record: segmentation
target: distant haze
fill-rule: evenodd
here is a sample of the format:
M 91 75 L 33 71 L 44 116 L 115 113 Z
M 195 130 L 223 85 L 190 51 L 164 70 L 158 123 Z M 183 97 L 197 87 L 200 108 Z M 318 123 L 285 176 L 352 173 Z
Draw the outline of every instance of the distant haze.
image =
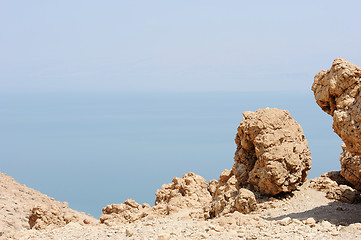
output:
M 66 92 L 73 91 L 109 92 L 140 91 L 268 91 L 309 91 L 314 75 L 321 69 L 329 68 L 334 58 L 341 57 L 361 66 L 360 1 L 336 1 L 332 0 L 316 1 L 217 1 L 213 0 L 191 1 L 118 1 L 114 0 L 104 1 L 48 1 L 42 0 L 26 1 L 0 1 L 0 91 Z
M 223 170 L 232 168 L 234 162 L 233 158 L 236 147 L 234 140 L 237 128 L 243 117 L 241 112 L 268 107 L 276 107 L 289 110 L 292 116 L 302 127 L 310 147 L 313 165 L 309 177 L 316 177 L 327 171 L 340 169 L 339 156 L 341 152 L 340 139 L 332 130 L 332 117 L 323 112 L 316 104 L 311 93 L 266 93 L 248 92 L 228 93 L 215 92 L 205 93 L 74 94 L 0 94 L 0 100 L 3 104 L 0 109 L 0 147 L 1 171 L 13 177 L 18 181 L 49 195 L 60 201 L 68 201 L 72 208 L 99 216 L 102 208 L 111 203 L 120 203 L 130 197 L 141 203 L 146 202 L 154 204 L 156 190 L 173 179 L 191 171 L 202 176 L 208 180 L 217 179 Z

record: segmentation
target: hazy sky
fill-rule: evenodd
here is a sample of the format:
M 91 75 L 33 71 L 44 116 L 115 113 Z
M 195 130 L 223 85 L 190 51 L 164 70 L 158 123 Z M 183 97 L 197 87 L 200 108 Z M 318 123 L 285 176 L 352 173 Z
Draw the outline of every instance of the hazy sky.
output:
M 0 0 L 0 92 L 7 92 L 49 92 L 80 91 L 101 92 L 113 91 L 237 91 L 260 90 L 264 91 L 283 90 L 309 91 L 315 74 L 322 69 L 328 69 L 335 57 L 342 57 L 361 66 L 361 30 L 361 1 L 210 1 L 169 1 L 119 1 L 115 0 L 101 1 L 49 1 L 45 0 L 19 1 Z

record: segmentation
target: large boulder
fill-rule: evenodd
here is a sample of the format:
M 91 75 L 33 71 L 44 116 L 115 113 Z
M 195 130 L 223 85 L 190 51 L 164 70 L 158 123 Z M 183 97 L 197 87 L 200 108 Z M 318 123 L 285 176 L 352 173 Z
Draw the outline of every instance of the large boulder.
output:
M 243 113 L 244 118 L 239 126 L 235 141 L 237 145 L 237 149 L 235 155 L 235 163 L 232 170 L 240 186 L 251 187 L 265 195 L 275 195 L 282 192 L 289 192 L 295 189 L 307 179 L 307 175 L 311 167 L 311 157 L 306 138 L 300 125 L 291 117 L 289 112 L 285 110 L 273 109 L 266 108 L 252 112 L 248 111 Z
M 357 189 L 361 190 L 361 136 L 361 96 L 360 92 L 361 84 L 361 68 L 341 58 L 336 58 L 328 71 L 323 70 L 316 75 L 312 87 L 317 104 L 327 113 L 333 116 L 333 128 L 336 134 L 338 134 L 345 144 L 340 158 L 342 171 L 341 172 L 345 179 L 354 185 Z

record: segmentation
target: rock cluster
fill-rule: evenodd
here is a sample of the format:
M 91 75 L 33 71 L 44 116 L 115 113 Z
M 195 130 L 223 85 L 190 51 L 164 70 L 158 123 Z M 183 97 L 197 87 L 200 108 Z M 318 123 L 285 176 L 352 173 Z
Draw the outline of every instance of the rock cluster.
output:
M 237 149 L 235 155 L 235 163 L 232 170 L 239 184 L 245 187 L 250 186 L 262 194 L 269 195 L 275 195 L 282 192 L 289 192 L 294 190 L 307 179 L 307 175 L 311 167 L 311 156 L 308 148 L 308 144 L 301 127 L 291 116 L 287 110 L 271 109 L 260 109 L 255 112 L 243 112 L 244 118 L 239 126 L 235 141 L 237 145 Z
M 221 173 L 219 181 L 214 180 L 210 181 L 210 185 L 209 188 L 212 195 L 212 201 L 210 205 L 204 207 L 205 213 L 205 218 L 210 218 L 217 217 L 238 211 L 238 212 L 247 214 L 253 211 L 257 208 L 257 202 L 255 196 L 253 192 L 245 188 L 240 188 L 235 176 L 231 170 L 226 169 Z
M 178 211 L 185 208 L 192 209 L 201 209 L 211 201 L 211 195 L 208 189 L 208 182 L 202 177 L 191 172 L 190 173 L 184 174 L 182 178 L 175 177 L 172 181 L 172 183 L 162 185 L 161 189 L 157 190 L 156 194 L 155 206 L 164 206 L 167 210 L 167 214 Z
M 189 211 L 189 215 L 194 218 L 204 218 L 203 207 L 208 206 L 212 198 L 210 193 L 208 190 L 208 183 L 204 178 L 191 172 L 182 176 L 182 178 L 175 177 L 172 181 L 172 183 L 162 185 L 161 189 L 157 190 L 156 195 L 155 206 L 151 207 L 147 204 L 140 205 L 135 201 L 131 199 L 126 200 L 123 204 L 112 204 L 103 208 L 103 213 L 100 218 L 101 223 L 104 223 L 108 225 L 115 225 L 119 223 L 133 222 L 147 217 L 150 218 L 173 214 L 183 210 Z
M 145 204 L 141 205 L 139 204 L 135 201 L 131 199 L 127 199 L 124 203 L 118 204 L 114 204 L 108 205 L 104 208 L 102 209 L 103 213 L 100 217 L 100 222 L 109 225 L 115 225 L 121 223 L 130 223 L 145 217 L 149 215 L 151 212 L 151 208 L 149 204 Z
M 342 171 L 340 172 L 345 179 L 354 185 L 357 189 L 361 190 L 361 103 L 361 96 L 360 92 L 361 84 L 361 68 L 341 58 L 336 58 L 328 71 L 323 70 L 316 75 L 312 87 L 317 104 L 327 113 L 333 116 L 333 129 L 340 137 L 344 141 L 343 152 L 340 157 Z
M 82 225 L 96 225 L 99 221 L 92 217 L 80 212 L 78 212 L 69 208 L 67 202 L 59 202 L 48 196 L 17 182 L 12 178 L 3 173 L 0 172 L 0 238 L 9 239 L 8 235 L 12 232 L 24 231 L 31 228 L 36 229 L 50 229 L 60 227 L 70 222 L 76 222 Z
M 341 201 L 347 203 L 359 203 L 361 200 L 360 192 L 348 185 L 349 184 L 342 176 L 339 171 L 334 171 L 323 174 L 319 177 L 309 180 L 306 184 L 307 187 L 312 188 L 325 193 L 327 198 L 336 200 Z
M 76 211 L 69 208 L 67 203 L 61 203 L 63 204 L 40 205 L 35 207 L 31 209 L 29 216 L 29 222 L 30 228 L 33 228 L 37 230 L 51 229 L 61 227 L 71 222 L 76 222 L 82 225 L 89 224 L 96 225 L 98 221 L 93 218 L 82 213 Z

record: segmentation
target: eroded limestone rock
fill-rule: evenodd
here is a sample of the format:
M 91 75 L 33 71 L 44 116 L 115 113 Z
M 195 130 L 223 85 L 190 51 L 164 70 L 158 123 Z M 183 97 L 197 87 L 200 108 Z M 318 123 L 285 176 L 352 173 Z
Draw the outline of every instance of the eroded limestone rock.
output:
M 212 198 L 210 193 L 208 190 L 208 182 L 202 177 L 190 172 L 191 173 L 184 174 L 182 178 L 175 177 L 172 181 L 172 183 L 162 185 L 161 189 L 157 190 L 156 195 L 155 206 L 151 207 L 147 204 L 141 205 L 131 199 L 126 200 L 123 204 L 112 204 L 103 208 L 103 213 L 100 218 L 101 223 L 109 225 L 115 225 L 119 223 L 130 223 L 142 219 L 146 217 L 153 218 L 176 213 L 182 210 L 188 210 L 190 218 L 204 218 L 203 207 L 209 205 Z
M 172 183 L 162 185 L 161 189 L 157 190 L 156 195 L 155 206 L 166 206 L 169 212 L 176 212 L 180 209 L 189 208 L 197 209 L 201 209 L 211 201 L 211 195 L 208 189 L 208 184 L 206 180 L 202 177 L 191 172 L 190 173 L 184 174 L 182 178 L 175 177 L 172 181 Z
M 269 195 L 275 195 L 282 192 L 288 192 L 296 189 L 298 185 L 302 184 L 306 179 L 311 166 L 311 160 L 310 151 L 301 126 L 291 117 L 288 111 L 274 108 L 260 109 L 255 112 L 248 111 L 243 113 L 244 118 L 239 126 L 235 141 L 237 145 L 237 149 L 235 155 L 235 162 L 233 169 L 235 177 L 240 185 L 245 187 L 250 186 L 262 194 Z
M 211 218 L 220 216 L 237 211 L 246 214 L 254 211 L 257 207 L 256 203 L 257 203 L 255 196 L 253 192 L 245 188 L 240 188 L 236 178 L 231 170 L 226 169 L 221 173 L 219 182 L 214 180 L 210 181 L 209 188 L 212 195 L 212 200 L 211 204 L 204 207 L 205 214 L 205 218 Z
M 310 180 L 306 182 L 306 187 L 312 188 L 325 193 L 327 198 L 336 200 L 348 203 L 356 203 L 360 202 L 361 198 L 360 196 L 360 192 L 346 184 L 350 184 L 341 176 L 340 171 L 333 171 L 321 175 L 321 176 Z
M 132 199 L 129 199 L 124 202 L 125 203 L 108 205 L 102 209 L 103 213 L 100 217 L 100 222 L 105 224 L 108 225 L 115 225 L 121 223 L 130 223 L 136 221 L 145 217 L 152 213 L 152 210 L 149 204 L 145 204 L 141 205 L 136 202 L 136 201 Z
M 341 58 L 334 59 L 331 69 L 327 71 L 323 70 L 316 75 L 312 87 L 317 104 L 327 113 L 333 116 L 333 128 L 336 134 L 338 134 L 344 142 L 343 151 L 340 157 L 342 171 L 341 172 L 345 179 L 354 185 L 357 189 L 361 190 L 361 163 L 360 159 L 361 153 L 361 96 L 360 92 L 361 84 L 361 68 Z
M 31 209 L 29 216 L 29 224 L 31 229 L 41 230 L 48 229 L 52 229 L 64 226 L 70 222 L 77 223 L 82 225 L 89 224 L 95 225 L 99 222 L 93 218 L 82 213 L 69 209 L 67 204 L 63 202 L 63 206 L 59 206 L 59 204 L 45 205 L 40 205 Z

